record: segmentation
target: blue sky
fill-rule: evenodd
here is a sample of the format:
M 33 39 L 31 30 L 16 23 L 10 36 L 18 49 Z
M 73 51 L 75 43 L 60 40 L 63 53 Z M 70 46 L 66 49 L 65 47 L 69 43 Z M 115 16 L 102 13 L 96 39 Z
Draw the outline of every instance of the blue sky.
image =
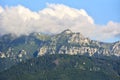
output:
M 34 11 L 38 11 L 46 7 L 46 3 L 52 3 L 63 4 L 74 8 L 81 9 L 81 8 L 86 10 L 89 15 L 92 16 L 92 17 L 94 20 L 96 24 L 105 24 L 109 21 L 120 22 L 120 8 L 119 10 L 120 5 L 118 4 L 120 4 L 120 0 L 76 0 L 78 1 L 72 0 L 0 0 L 0 5 L 4 7 L 7 6 L 11 6 L 22 5 Z
M 53 32 L 57 31 L 55 32 L 61 31 L 70 27 L 65 27 L 62 25 L 69 26 L 73 26 L 69 29 L 73 29 L 73 31 L 78 31 L 86 35 L 92 39 L 98 40 L 106 42 L 114 42 L 120 40 L 120 0 L 75 0 L 77 1 L 73 0 L 0 0 L 0 9 L 2 10 L 3 8 L 4 12 L 2 12 L 2 14 L 0 10 L 0 17 L 1 17 L 0 22 L 0 34 L 4 33 L 13 32 L 22 34 L 26 32 L 30 33 L 30 32 L 34 31 Z M 69 15 L 69 17 L 62 18 L 61 20 L 59 19 L 61 16 L 62 15 L 58 13 L 62 13 L 64 16 Z M 91 23 L 89 24 L 87 20 L 91 18 L 94 22 L 92 25 Z M 33 18 L 33 24 L 29 25 L 26 23 L 28 23 L 32 22 L 28 19 Z M 22 8 L 22 14 L 18 14 L 18 11 L 21 10 Z M 34 24 L 36 21 L 37 18 L 38 20 L 38 24 Z M 59 6 L 60 8 L 64 8 L 64 10 L 59 10 Z M 55 17 L 53 17 L 53 14 L 52 13 L 54 13 L 55 13 Z M 41 14 L 44 15 L 41 19 Z M 31 10 L 32 11 L 28 11 L 27 8 Z M 18 25 L 23 24 L 21 27 Z M 78 16 L 78 18 L 75 18 L 75 16 Z M 24 24 L 24 20 L 26 19 L 26 21 Z M 33 29 L 33 26 L 35 26 L 35 29 Z M 84 15 L 86 16 L 85 19 L 84 17 L 83 19 Z M 70 11 L 66 13 L 67 10 Z M 86 14 L 84 14 L 84 10 L 86 13 Z M 42 19 L 43 21 L 41 22 L 40 20 Z M 29 26 L 29 30 L 27 30 L 28 28 Z M 68 21 L 64 20 L 67 19 Z M 72 21 L 75 20 L 76 22 Z M 36 14 L 33 13 L 36 12 Z M 82 24 L 85 23 L 85 25 Z M 48 7 L 47 5 L 48 2 Z M 17 5 L 22 5 L 20 6 Z M 14 7 L 12 8 L 9 7 Z M 63 11 L 66 10 L 65 12 Z M 38 12 L 41 11 L 40 13 Z M 70 13 L 75 13 L 73 14 Z M 40 26 L 45 26 L 43 27 Z M 20 31 L 21 28 L 21 33 Z

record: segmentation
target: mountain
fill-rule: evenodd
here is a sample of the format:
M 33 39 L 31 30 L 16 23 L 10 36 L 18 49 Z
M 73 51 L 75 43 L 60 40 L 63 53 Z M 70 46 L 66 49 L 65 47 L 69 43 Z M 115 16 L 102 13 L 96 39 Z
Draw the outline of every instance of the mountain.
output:
M 85 37 L 80 33 L 74 33 L 70 30 L 68 29 L 64 31 L 63 32 L 52 37 L 51 36 L 51 41 L 49 43 L 45 44 L 40 48 L 38 52 L 38 56 L 41 56 L 47 54 L 64 54 L 77 55 L 81 55 L 96 56 L 98 57 L 103 56 L 115 56 L 119 57 L 120 55 L 120 42 L 110 43 L 99 42 L 94 40 L 90 40 L 90 39 Z
M 85 37 L 80 33 L 75 33 L 68 29 L 67 29 L 62 32 L 58 34 L 48 35 L 50 34 L 36 33 L 32 33 L 28 35 L 25 35 L 17 36 L 13 34 L 8 34 L 1 36 L 0 37 L 0 71 L 3 71 L 8 69 L 12 66 L 17 64 L 21 62 L 23 62 L 32 58 L 41 56 L 45 55 L 54 54 L 61 54 L 78 55 L 82 55 L 95 57 L 97 58 L 101 58 L 105 56 L 113 57 L 118 58 L 120 57 L 120 41 L 113 43 L 106 43 L 93 40 L 89 39 L 90 38 Z
M 38 33 L 31 33 L 31 34 L 27 36 L 25 35 L 23 35 L 18 37 L 14 35 L 14 36 L 11 34 L 4 35 L 0 37 L 0 62 L 1 68 L 0 66 L 0 71 L 5 70 L 12 66 L 13 65 L 14 65 L 20 62 L 24 61 L 28 59 L 33 58 L 33 53 L 37 51 L 37 48 L 38 50 L 40 46 L 41 47 L 44 43 L 48 43 L 47 42 L 49 37 L 46 35 Z M 43 40 L 46 39 L 47 41 Z

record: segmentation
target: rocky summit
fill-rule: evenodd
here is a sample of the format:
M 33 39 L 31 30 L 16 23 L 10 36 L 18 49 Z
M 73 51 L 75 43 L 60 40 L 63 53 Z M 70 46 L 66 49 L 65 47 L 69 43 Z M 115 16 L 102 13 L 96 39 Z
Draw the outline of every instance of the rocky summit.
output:
M 120 42 L 110 43 L 99 42 L 94 40 L 90 40 L 89 38 L 85 37 L 80 33 L 75 33 L 68 29 L 66 30 L 61 33 L 51 37 L 51 39 L 49 43 L 45 44 L 41 47 L 40 47 L 38 52 L 38 56 L 41 56 L 47 54 L 63 54 L 78 55 L 78 54 L 81 55 L 96 56 L 118 56 L 119 58 L 120 54 Z
M 85 37 L 80 33 L 79 32 L 75 33 L 68 29 L 67 29 L 62 32 L 61 33 L 52 35 L 40 33 L 32 33 L 28 35 L 22 35 L 18 37 L 18 36 L 12 34 L 8 34 L 1 36 L 0 37 L 0 64 L 1 66 L 0 71 L 8 68 L 15 64 L 32 58 L 41 56 L 49 54 L 61 54 L 78 55 L 82 55 L 98 57 L 111 56 L 120 58 L 120 41 L 113 43 L 109 43 L 101 42 L 89 39 L 90 38 Z

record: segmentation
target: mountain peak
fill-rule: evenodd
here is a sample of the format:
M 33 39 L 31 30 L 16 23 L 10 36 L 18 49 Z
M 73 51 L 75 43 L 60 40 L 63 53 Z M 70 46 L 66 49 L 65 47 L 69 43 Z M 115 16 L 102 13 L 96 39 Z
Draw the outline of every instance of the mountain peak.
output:
M 62 33 L 69 34 L 74 33 L 69 29 L 67 29 L 62 32 Z

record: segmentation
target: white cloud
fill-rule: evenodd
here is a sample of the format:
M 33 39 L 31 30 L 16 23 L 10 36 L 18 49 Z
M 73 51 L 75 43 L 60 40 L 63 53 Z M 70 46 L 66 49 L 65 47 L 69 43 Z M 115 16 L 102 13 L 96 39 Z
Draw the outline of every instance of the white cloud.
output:
M 69 7 L 61 4 L 62 5 L 58 4 L 48 4 L 47 7 L 49 8 L 46 8 L 43 10 L 39 12 L 46 15 L 48 15 L 59 18 L 60 19 L 64 19 L 62 18 L 69 17 L 70 19 L 74 19 L 80 17 L 78 18 L 82 17 L 81 18 L 85 18 L 87 23 L 88 20 L 88 22 L 93 23 L 94 23 L 93 19 L 87 14 L 85 10 L 81 9 L 79 10 L 72 8 Z M 83 21 L 82 19 L 80 20 Z
M 109 22 L 108 23 L 108 24 L 102 27 L 99 32 L 102 33 L 103 38 L 107 37 L 106 38 L 116 37 L 116 35 L 120 34 L 120 23 L 116 23 L 116 22 L 111 21 Z
M 4 12 L 3 11 L 3 8 L 0 6 L 0 13 Z
M 42 10 L 38 11 L 39 12 L 34 12 L 20 5 L 15 7 L 8 7 L 4 8 L 0 7 L 0 34 L 13 33 L 17 34 L 18 35 L 24 34 L 28 34 L 32 32 L 37 32 L 54 33 L 58 33 L 68 28 L 74 31 L 79 32 L 80 32 L 86 36 L 88 36 L 92 38 L 95 38 L 99 40 L 107 39 L 108 38 L 113 37 L 118 34 L 120 34 L 120 23 L 110 22 L 106 25 L 96 25 L 94 22 L 94 21 L 91 16 L 90 17 L 84 9 L 77 10 L 79 9 L 77 9 L 71 8 L 67 6 L 60 4 L 47 4 L 47 7 Z

